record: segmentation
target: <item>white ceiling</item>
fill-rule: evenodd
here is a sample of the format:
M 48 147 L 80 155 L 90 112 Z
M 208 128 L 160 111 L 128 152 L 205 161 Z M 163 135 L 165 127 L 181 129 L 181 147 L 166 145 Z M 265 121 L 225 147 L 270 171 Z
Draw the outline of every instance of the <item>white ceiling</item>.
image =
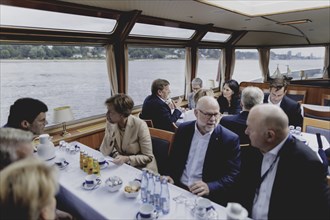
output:
M 249 32 L 235 45 L 241 46 L 258 45 L 281 45 L 304 44 L 308 44 L 308 40 L 312 44 L 330 44 L 330 7 L 303 11 L 297 11 L 265 16 L 258 16 L 252 17 L 216 7 L 196 0 L 62 0 L 62 1 L 122 11 L 141 10 L 143 15 L 186 22 L 200 24 L 205 24 L 212 23 L 216 27 L 234 30 L 245 30 Z M 299 20 L 302 19 L 308 19 L 312 21 L 311 23 L 290 26 L 277 24 L 277 22 L 286 21 Z

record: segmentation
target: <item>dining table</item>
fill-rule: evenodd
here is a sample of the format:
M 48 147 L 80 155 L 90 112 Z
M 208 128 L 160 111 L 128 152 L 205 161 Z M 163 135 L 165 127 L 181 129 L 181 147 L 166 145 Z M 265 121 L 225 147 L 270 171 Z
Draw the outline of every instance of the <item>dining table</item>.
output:
M 66 159 L 68 165 L 59 170 L 59 181 L 61 192 L 69 204 L 85 219 L 137 219 L 137 214 L 142 204 L 140 194 L 135 198 L 127 198 L 124 194 L 124 189 L 130 181 L 141 178 L 142 171 L 132 166 L 126 164 L 118 165 L 114 164 L 111 157 L 102 155 L 102 153 L 76 141 L 68 144 L 79 150 L 75 151 L 69 151 L 65 148 L 56 146 L 55 158 L 46 162 L 55 166 L 55 161 Z M 167 215 L 159 214 L 158 219 L 194 219 L 194 205 L 199 197 L 184 189 L 178 187 L 172 184 L 168 184 L 170 195 L 170 211 Z M 108 164 L 105 168 L 100 170 L 100 176 L 101 182 L 98 186 L 91 190 L 82 186 L 87 175 L 80 167 L 80 150 L 85 151 L 87 154 L 96 158 L 105 157 Z M 119 177 L 123 183 L 121 188 L 115 192 L 110 192 L 105 183 L 107 179 L 114 176 Z M 226 219 L 226 208 L 216 203 L 212 202 L 212 206 L 216 212 L 217 219 Z

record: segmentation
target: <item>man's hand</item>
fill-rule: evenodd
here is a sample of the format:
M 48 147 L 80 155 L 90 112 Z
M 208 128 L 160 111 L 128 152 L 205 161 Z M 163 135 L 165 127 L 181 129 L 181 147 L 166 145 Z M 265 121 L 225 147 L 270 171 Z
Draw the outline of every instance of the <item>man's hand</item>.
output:
M 189 187 L 190 192 L 192 192 L 194 194 L 199 195 L 197 196 L 209 195 L 210 192 L 209 189 L 208 185 L 204 182 L 202 181 L 198 181 L 194 183 L 190 186 Z

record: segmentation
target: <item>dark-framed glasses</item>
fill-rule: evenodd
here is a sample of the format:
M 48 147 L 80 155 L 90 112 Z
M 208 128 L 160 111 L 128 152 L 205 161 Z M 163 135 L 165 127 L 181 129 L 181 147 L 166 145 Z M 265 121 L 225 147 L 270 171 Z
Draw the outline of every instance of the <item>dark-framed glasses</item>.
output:
M 217 113 L 208 113 L 203 111 L 199 109 L 196 109 L 203 114 L 205 118 L 209 119 L 208 120 L 212 118 L 214 115 L 215 118 L 219 118 L 220 117 L 220 113 L 219 112 Z

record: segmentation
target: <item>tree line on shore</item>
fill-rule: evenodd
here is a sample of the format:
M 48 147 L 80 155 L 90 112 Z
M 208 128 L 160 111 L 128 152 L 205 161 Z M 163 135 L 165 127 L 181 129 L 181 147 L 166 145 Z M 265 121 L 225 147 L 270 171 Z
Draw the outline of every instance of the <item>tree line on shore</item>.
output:
M 36 45 L 0 45 L 0 59 L 43 59 L 47 60 L 58 59 L 105 59 L 105 47 L 72 46 L 58 46 Z M 130 47 L 128 51 L 129 55 L 129 59 L 185 59 L 185 49 L 181 48 L 150 48 Z M 221 49 L 198 49 L 200 59 L 219 59 L 221 53 Z M 236 59 L 258 59 L 259 57 L 258 53 L 251 51 L 236 51 Z M 288 54 L 276 54 L 272 52 L 270 53 L 271 59 L 290 59 L 294 58 L 303 59 L 312 59 L 313 57 L 292 56 L 290 51 Z

